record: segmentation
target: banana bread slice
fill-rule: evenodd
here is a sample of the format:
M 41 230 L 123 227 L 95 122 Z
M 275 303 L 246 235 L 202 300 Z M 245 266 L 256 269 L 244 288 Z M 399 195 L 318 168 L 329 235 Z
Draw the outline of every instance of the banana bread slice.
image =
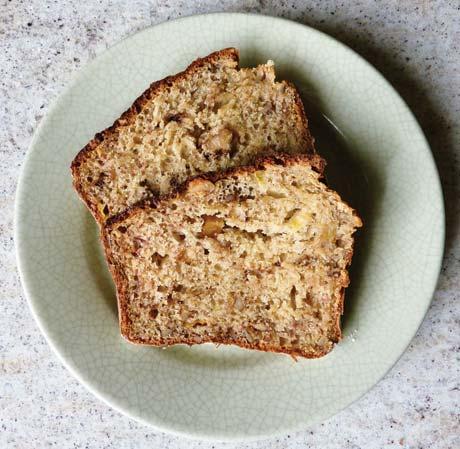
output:
M 343 308 L 344 290 L 349 284 L 347 269 L 353 254 L 353 232 L 363 224 L 354 211 L 320 181 L 324 161 L 317 155 L 278 155 L 260 160 L 253 165 L 201 176 L 188 181 L 174 193 L 163 198 L 144 201 L 107 222 L 102 236 L 107 258 L 117 287 L 121 334 L 131 342 L 159 346 L 181 343 L 192 344 L 208 342 L 238 345 L 247 348 L 285 353 L 312 358 L 325 355 L 341 337 L 340 318 Z
M 283 149 L 290 153 L 314 152 L 313 139 L 310 135 L 302 103 L 294 86 L 285 81 L 276 82 L 273 62 L 253 68 L 239 68 L 239 50 L 229 48 L 214 53 L 191 64 L 185 71 L 152 84 L 112 126 L 99 134 L 80 151 L 71 166 L 75 188 L 99 223 L 151 195 L 168 193 L 174 186 L 183 182 L 189 177 L 247 163 L 264 148 Z

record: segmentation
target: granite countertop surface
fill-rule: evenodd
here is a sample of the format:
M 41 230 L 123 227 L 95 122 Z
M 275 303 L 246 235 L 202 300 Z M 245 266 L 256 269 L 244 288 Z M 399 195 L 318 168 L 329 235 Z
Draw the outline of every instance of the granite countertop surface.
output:
M 0 447 L 24 449 L 55 447 L 60 448 L 268 448 L 323 448 L 327 449 L 388 448 L 460 448 L 460 443 L 460 186 L 460 3 L 456 0 L 417 0 L 289 1 L 251 0 L 148 1 L 144 0 L 121 1 L 105 0 L 98 1 L 0 0 L 0 393 Z M 215 443 L 189 440 L 164 434 L 131 420 L 103 404 L 78 383 L 61 364 L 46 343 L 29 311 L 17 273 L 13 237 L 13 209 L 18 176 L 34 132 L 52 102 L 63 90 L 80 67 L 123 38 L 152 25 L 181 16 L 215 11 L 250 12 L 285 17 L 317 28 L 341 40 L 374 64 L 396 88 L 412 109 L 428 137 L 441 175 L 447 211 L 447 242 L 441 274 L 431 308 L 410 347 L 384 379 L 359 401 L 324 423 L 284 437 L 245 444 Z

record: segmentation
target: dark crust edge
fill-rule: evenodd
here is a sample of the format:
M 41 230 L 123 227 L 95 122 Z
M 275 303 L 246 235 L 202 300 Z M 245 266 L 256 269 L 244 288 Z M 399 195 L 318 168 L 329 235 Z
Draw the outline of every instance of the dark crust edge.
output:
M 176 74 L 154 82 L 136 99 L 129 109 L 126 110 L 111 126 L 96 134 L 92 140 L 87 145 L 81 149 L 72 162 L 70 167 L 73 179 L 73 184 L 75 189 L 80 197 L 87 206 L 98 223 L 103 223 L 105 218 L 98 209 L 96 204 L 92 203 L 85 192 L 82 185 L 82 181 L 79 177 L 79 168 L 88 156 L 90 152 L 94 151 L 105 139 L 109 137 L 121 127 L 131 124 L 135 118 L 140 112 L 147 102 L 151 100 L 161 89 L 167 88 L 177 81 L 187 76 L 207 64 L 211 64 L 219 60 L 227 58 L 236 62 L 239 68 L 239 50 L 233 47 L 229 47 L 212 53 L 205 57 L 197 59 L 193 62 L 183 71 Z
M 126 287 L 126 276 L 121 266 L 114 261 L 110 246 L 109 235 L 115 225 L 146 209 L 155 209 L 162 204 L 187 192 L 192 183 L 199 183 L 210 181 L 214 183 L 219 180 L 230 176 L 262 170 L 271 165 L 288 166 L 298 164 L 306 165 L 316 170 L 321 180 L 325 165 L 325 161 L 318 154 L 304 154 L 292 155 L 280 153 L 275 153 L 270 156 L 256 159 L 253 164 L 231 168 L 223 172 L 213 172 L 197 176 L 188 180 L 177 188 L 170 194 L 160 197 L 146 199 L 132 206 L 120 214 L 109 219 L 101 231 L 101 238 L 110 270 L 117 288 L 119 319 L 121 335 L 127 340 L 132 343 L 159 347 L 177 344 L 185 344 L 189 345 L 205 343 L 226 344 L 232 344 L 244 348 L 276 353 L 284 353 L 293 357 L 316 358 L 322 357 L 329 353 L 337 342 L 342 339 L 341 324 L 341 318 L 344 307 L 345 290 L 349 282 L 344 283 L 336 296 L 335 319 L 335 324 L 328 334 L 330 345 L 322 351 L 317 352 L 295 351 L 276 346 L 258 342 L 251 344 L 243 340 L 223 338 L 195 339 L 178 338 L 166 340 L 162 339 L 147 340 L 131 337 L 129 332 L 131 321 L 127 312 L 127 305 L 128 301 Z M 362 222 L 356 211 L 343 201 L 337 193 L 326 186 L 327 191 L 334 194 L 351 209 L 356 219 L 355 225 L 357 229 L 362 226 Z M 354 248 L 352 247 L 344 269 L 342 271 L 348 274 L 347 268 L 351 264 Z
M 197 344 L 212 343 L 218 346 L 221 345 L 235 345 L 245 349 L 257 350 L 265 352 L 286 354 L 296 359 L 296 357 L 302 357 L 311 359 L 323 357 L 331 351 L 334 346 L 334 342 L 332 340 L 330 346 L 321 351 L 298 351 L 259 342 L 252 344 L 249 343 L 244 340 L 227 338 L 206 338 L 192 339 L 182 338 L 149 340 L 145 341 L 139 338 L 137 339 L 132 338 L 127 334 L 121 334 L 128 342 L 139 345 L 146 346 L 164 347 L 179 344 L 184 344 L 190 346 Z
M 107 263 L 116 287 L 117 304 L 118 312 L 119 326 L 121 335 L 126 338 L 129 332 L 129 327 L 131 323 L 128 313 L 124 313 L 127 309 L 127 284 L 128 286 L 127 277 L 121 265 L 116 263 L 112 253 L 108 235 L 102 227 L 100 234 L 101 243 L 105 253 Z
M 303 137 L 305 142 L 304 143 L 306 152 L 311 153 L 316 153 L 315 143 L 315 139 L 311 134 L 306 114 L 304 105 L 300 95 L 299 91 L 293 82 L 287 81 L 282 81 L 292 90 L 294 97 L 294 104 L 297 110 L 297 116 L 300 117 L 301 123 L 300 125 L 303 127 L 304 133 Z

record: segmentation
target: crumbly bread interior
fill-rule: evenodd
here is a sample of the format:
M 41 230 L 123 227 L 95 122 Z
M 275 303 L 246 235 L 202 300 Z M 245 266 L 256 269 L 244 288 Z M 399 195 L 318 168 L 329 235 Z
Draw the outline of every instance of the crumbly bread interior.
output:
M 240 345 L 244 347 L 281 352 L 308 357 L 318 357 L 327 353 L 340 338 L 340 317 L 343 305 L 343 290 L 349 283 L 347 271 L 353 252 L 353 232 L 362 224 L 354 211 L 320 181 L 318 156 L 259 161 L 256 165 L 190 181 L 179 193 L 159 201 L 153 206 L 145 204 L 128 211 L 105 228 L 104 236 L 108 259 L 116 281 L 120 304 L 122 334 L 132 342 L 157 345 L 210 342 Z
M 129 206 L 153 194 L 164 194 L 191 176 L 247 163 L 263 148 L 282 149 L 290 153 L 313 151 L 312 139 L 309 134 L 302 105 L 295 88 L 287 82 L 275 82 L 274 64 L 270 62 L 255 68 L 238 69 L 238 54 L 236 49 L 227 49 L 195 62 L 186 72 L 160 82 L 144 94 L 146 98 L 138 108 L 111 130 L 103 133 L 104 139 L 90 143 L 90 151 L 86 148 L 75 160 L 72 166 L 76 188 L 100 222 L 123 211 Z

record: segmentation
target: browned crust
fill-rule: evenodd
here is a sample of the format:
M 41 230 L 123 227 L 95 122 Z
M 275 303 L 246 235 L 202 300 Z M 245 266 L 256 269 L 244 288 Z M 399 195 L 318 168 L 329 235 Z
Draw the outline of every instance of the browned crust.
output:
M 296 351 L 258 341 L 251 345 L 247 341 L 230 338 L 182 338 L 146 340 L 130 335 L 130 319 L 127 312 L 128 300 L 126 288 L 126 276 L 121 266 L 115 262 L 112 256 L 109 240 L 110 233 L 113 227 L 143 210 L 156 208 L 163 203 L 186 192 L 192 183 L 200 183 L 206 181 L 216 182 L 221 179 L 231 176 L 265 169 L 270 165 L 288 166 L 300 163 L 311 167 L 322 176 L 324 170 L 325 162 L 318 154 L 307 154 L 291 155 L 279 153 L 275 153 L 270 156 L 257 159 L 250 165 L 231 168 L 223 172 L 214 172 L 201 175 L 188 180 L 177 188 L 171 193 L 162 197 L 144 200 L 131 207 L 122 213 L 109 219 L 102 229 L 102 242 L 106 255 L 117 289 L 120 329 L 122 336 L 129 341 L 136 344 L 155 346 L 167 346 L 177 344 L 184 344 L 191 345 L 201 343 L 232 344 L 248 349 L 260 350 L 267 352 L 285 353 L 294 357 L 299 356 L 307 358 L 319 358 L 329 353 L 342 336 L 340 322 L 343 311 L 345 290 L 348 285 L 348 276 L 346 268 L 341 273 L 347 276 L 338 295 L 334 325 L 329 334 L 331 345 L 318 352 Z M 346 262 L 347 268 L 351 263 L 353 253 L 352 247 Z M 353 212 L 357 219 L 357 228 L 363 224 L 354 210 Z
M 109 241 L 109 234 L 102 229 L 100 235 L 100 240 L 105 252 L 105 254 L 109 269 L 116 287 L 119 324 L 121 335 L 125 337 L 129 332 L 131 321 L 127 313 L 124 312 L 127 310 L 127 300 L 128 296 L 127 287 L 127 278 L 121 265 L 116 263 L 112 254 L 111 247 Z
M 131 107 L 122 114 L 112 125 L 101 132 L 97 133 L 91 141 L 82 149 L 79 152 L 72 162 L 71 167 L 74 188 L 85 203 L 95 218 L 99 223 L 103 223 L 105 218 L 98 209 L 96 204 L 92 203 L 83 189 L 82 181 L 79 176 L 79 168 L 89 155 L 93 151 L 106 139 L 114 134 L 119 128 L 132 124 L 135 118 L 146 104 L 149 101 L 160 91 L 192 73 L 207 64 L 211 64 L 223 59 L 229 59 L 239 63 L 239 51 L 235 48 L 227 48 L 212 53 L 205 57 L 196 60 L 183 71 L 175 75 L 169 76 L 161 80 L 153 82 L 134 102 Z
M 158 339 L 145 341 L 141 338 L 133 338 L 128 334 L 121 334 L 129 342 L 140 345 L 162 347 L 178 344 L 183 344 L 191 346 L 196 344 L 213 343 L 217 345 L 235 345 L 247 349 L 276 353 L 283 353 L 289 355 L 294 358 L 298 357 L 311 358 L 319 358 L 329 353 L 334 348 L 334 342 L 331 341 L 330 347 L 318 352 L 310 351 L 293 350 L 268 344 L 264 342 L 258 342 L 251 344 L 244 340 L 229 338 L 199 338 L 195 339 L 191 338 L 182 338 Z
M 304 105 L 301 98 L 298 90 L 294 83 L 288 81 L 284 81 L 285 84 L 289 86 L 292 90 L 294 95 L 294 103 L 297 110 L 297 116 L 300 117 L 300 126 L 302 126 L 304 133 L 305 148 L 307 149 L 307 152 L 316 153 L 315 144 L 315 138 L 311 135 L 305 110 Z

